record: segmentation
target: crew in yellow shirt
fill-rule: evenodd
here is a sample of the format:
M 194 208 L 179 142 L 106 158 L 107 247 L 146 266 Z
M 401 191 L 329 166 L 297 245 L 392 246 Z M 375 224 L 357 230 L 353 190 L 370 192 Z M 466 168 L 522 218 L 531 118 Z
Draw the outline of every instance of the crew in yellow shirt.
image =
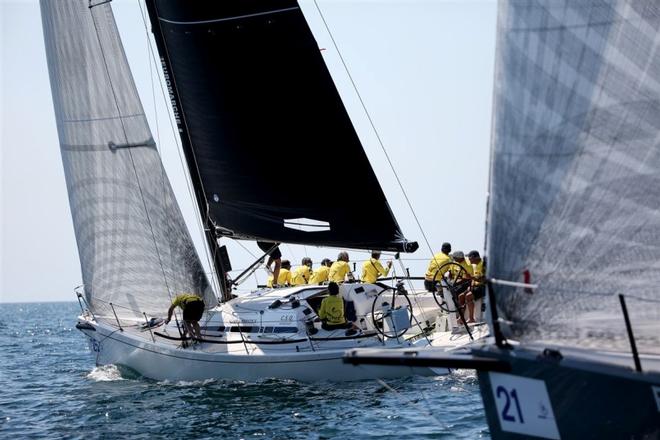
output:
M 355 328 L 354 324 L 346 321 L 344 310 L 344 303 L 342 298 L 339 294 L 339 285 L 333 281 L 328 284 L 328 290 L 329 296 L 323 299 L 317 315 L 322 320 L 322 328 L 326 330 L 344 329 L 353 327 Z
M 282 260 L 281 264 L 281 268 L 279 273 L 277 285 L 281 286 L 292 285 L 291 265 L 288 260 Z M 267 283 L 267 287 L 273 287 L 273 276 L 271 275 L 268 279 Z
M 352 281 L 354 277 L 350 269 L 349 262 L 349 257 L 348 253 L 344 251 L 339 253 L 337 260 L 331 265 L 329 273 L 329 280 L 339 283 L 343 282 L 347 276 L 349 281 Z
M 387 268 L 383 267 L 379 260 L 381 254 L 378 250 L 371 253 L 371 258 L 363 263 L 361 281 L 364 283 L 375 283 L 379 276 L 387 276 L 392 265 L 392 261 L 387 261 Z
M 468 253 L 468 257 L 469 261 L 473 267 L 472 280 L 470 290 L 466 295 L 466 299 L 468 307 L 468 323 L 475 322 L 475 307 L 474 303 L 475 301 L 484 297 L 486 293 L 485 288 L 485 269 L 483 260 L 482 260 L 478 251 L 474 250 Z
M 317 285 L 323 283 L 329 279 L 329 274 L 330 266 L 332 265 L 332 261 L 328 258 L 324 258 L 321 263 L 320 267 L 313 271 L 313 273 L 309 281 L 309 284 L 313 284 Z
M 426 289 L 430 292 L 434 292 L 436 289 L 435 284 L 441 280 L 443 275 L 440 271 L 440 268 L 447 263 L 451 262 L 451 257 L 448 255 L 451 251 L 451 244 L 446 242 L 442 244 L 441 251 L 433 256 L 429 263 L 428 269 L 425 274 L 425 279 L 424 284 Z
M 461 251 L 456 251 L 450 255 L 454 262 L 464 269 L 461 271 L 457 266 L 453 265 L 449 268 L 453 279 L 459 276 L 464 279 L 472 278 L 474 270 L 472 264 L 465 259 L 465 254 Z
M 298 267 L 293 274 L 291 286 L 308 284 L 312 275 L 312 271 L 311 268 L 313 264 L 311 258 L 307 257 L 302 259 L 301 266 Z
M 484 263 L 480 256 L 479 252 L 475 250 L 469 252 L 467 256 L 473 268 L 473 273 L 472 271 L 473 279 L 473 285 L 483 285 L 484 283 L 485 272 Z

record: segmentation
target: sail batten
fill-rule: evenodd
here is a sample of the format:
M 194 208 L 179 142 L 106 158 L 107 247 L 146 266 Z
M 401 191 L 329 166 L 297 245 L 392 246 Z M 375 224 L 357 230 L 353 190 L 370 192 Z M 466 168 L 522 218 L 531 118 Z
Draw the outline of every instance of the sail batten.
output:
M 510 326 L 508 335 L 522 341 L 538 341 L 627 352 L 630 348 L 618 295 L 625 294 L 637 341 L 641 353 L 660 353 L 660 294 L 656 287 L 660 281 L 660 184 L 660 32 L 660 8 L 652 1 L 600 0 L 510 0 L 502 2 L 499 9 L 488 234 L 489 277 L 521 282 L 525 273 L 538 288 L 533 291 L 499 286 L 495 288 L 498 309 Z
M 86 0 L 42 0 L 41 7 L 45 43 L 61 152 L 87 302 L 97 317 L 114 317 L 112 308 L 120 319 L 162 316 L 167 310 L 172 295 L 188 291 L 203 296 L 210 307 L 217 302 L 208 282 L 178 207 L 147 123 L 119 37 L 110 4 L 106 2 L 90 6 Z
M 201 206 L 213 225 L 233 237 L 322 246 L 411 251 L 417 247 L 406 241 L 394 217 L 300 8 L 296 0 L 197 2 L 149 0 L 147 4 L 160 55 L 170 81 L 174 105 L 186 155 Z M 329 225 L 329 229 L 312 231 L 288 227 L 290 219 L 307 218 Z

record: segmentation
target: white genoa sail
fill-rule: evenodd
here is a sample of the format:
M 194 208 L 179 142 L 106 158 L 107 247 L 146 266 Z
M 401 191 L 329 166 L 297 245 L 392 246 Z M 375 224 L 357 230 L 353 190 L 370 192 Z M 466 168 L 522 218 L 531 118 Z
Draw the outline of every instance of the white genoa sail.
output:
M 540 286 L 532 293 L 528 289 L 496 286 L 497 305 L 515 339 L 628 352 L 630 348 L 618 295 L 625 294 L 638 347 L 642 353 L 660 353 L 660 225 L 658 214 L 660 203 L 660 32 L 660 9 L 656 1 L 626 1 L 511 0 L 502 3 L 499 9 L 490 201 L 488 227 L 489 277 L 522 282 L 525 272 L 529 281 Z
M 61 150 L 87 301 L 97 316 L 113 316 L 108 306 L 112 302 L 119 318 L 139 317 L 143 314 L 161 316 L 166 311 L 172 296 L 182 292 L 190 292 L 204 296 L 208 307 L 214 306 L 217 301 L 205 275 L 164 170 L 147 122 L 123 49 L 109 3 L 105 2 L 95 5 L 82 0 L 41 0 L 41 6 L 45 43 Z

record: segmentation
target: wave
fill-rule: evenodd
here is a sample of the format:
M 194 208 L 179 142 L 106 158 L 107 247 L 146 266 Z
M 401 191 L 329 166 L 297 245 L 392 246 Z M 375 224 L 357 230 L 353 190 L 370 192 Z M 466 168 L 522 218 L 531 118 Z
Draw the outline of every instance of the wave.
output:
M 120 370 L 114 365 L 110 364 L 96 367 L 91 372 L 87 374 L 86 378 L 99 382 L 120 381 L 125 380 L 122 376 Z

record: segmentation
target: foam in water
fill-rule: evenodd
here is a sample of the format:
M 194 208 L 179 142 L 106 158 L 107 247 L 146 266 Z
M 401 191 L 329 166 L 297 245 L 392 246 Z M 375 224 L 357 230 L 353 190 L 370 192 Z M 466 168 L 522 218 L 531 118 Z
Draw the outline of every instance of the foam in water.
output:
M 87 378 L 98 382 L 115 381 L 124 380 L 118 368 L 114 365 L 103 365 L 95 368 L 86 376 Z
M 190 387 L 203 386 L 211 384 L 216 382 L 216 379 L 209 379 L 189 381 L 182 380 L 176 381 L 171 381 L 166 379 L 158 382 L 156 382 L 160 385 L 180 387 Z

